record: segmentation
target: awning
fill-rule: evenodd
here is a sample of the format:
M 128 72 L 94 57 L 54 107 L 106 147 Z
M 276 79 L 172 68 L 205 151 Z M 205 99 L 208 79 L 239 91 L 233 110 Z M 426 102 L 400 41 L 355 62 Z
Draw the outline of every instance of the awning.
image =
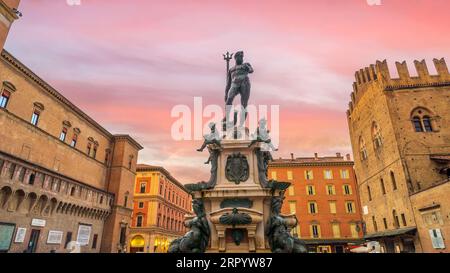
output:
M 320 245 L 343 244 L 360 244 L 364 242 L 364 240 L 362 239 L 302 239 L 300 238 L 301 242 L 302 241 L 307 245 Z
M 370 239 L 384 237 L 390 237 L 404 235 L 414 235 L 414 234 L 417 229 L 416 227 L 409 227 L 407 228 L 403 228 L 399 229 L 391 230 L 380 232 L 369 234 L 368 234 L 363 238 L 367 239 Z

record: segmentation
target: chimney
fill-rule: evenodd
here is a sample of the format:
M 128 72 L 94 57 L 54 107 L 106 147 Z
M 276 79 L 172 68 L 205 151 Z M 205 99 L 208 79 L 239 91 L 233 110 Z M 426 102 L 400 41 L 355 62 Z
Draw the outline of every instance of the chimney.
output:
M 315 160 L 318 160 L 318 153 L 314 153 L 314 156 Z
M 291 153 L 291 158 L 292 162 L 294 159 L 294 155 L 295 154 Z
M 341 153 L 336 153 L 336 157 L 339 158 L 341 157 Z
M 346 154 L 346 157 L 347 161 L 351 161 L 351 159 L 350 154 Z

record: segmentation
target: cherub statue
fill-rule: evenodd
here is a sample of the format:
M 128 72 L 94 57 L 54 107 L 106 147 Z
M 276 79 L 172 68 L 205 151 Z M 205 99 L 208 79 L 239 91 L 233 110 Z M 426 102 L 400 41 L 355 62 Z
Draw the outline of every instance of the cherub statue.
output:
M 212 122 L 208 124 L 211 131 L 210 134 L 204 135 L 204 141 L 202 145 L 197 151 L 201 152 L 210 144 L 215 144 L 220 146 L 220 140 L 221 138 L 219 133 L 216 128 L 216 124 Z
M 271 150 L 275 151 L 279 150 L 275 148 L 271 142 L 271 139 L 269 134 L 270 132 L 271 131 L 267 129 L 267 121 L 264 117 L 259 121 L 259 125 L 257 129 L 255 134 L 252 134 L 253 141 L 249 144 L 249 147 L 258 142 L 261 142 L 267 144 Z

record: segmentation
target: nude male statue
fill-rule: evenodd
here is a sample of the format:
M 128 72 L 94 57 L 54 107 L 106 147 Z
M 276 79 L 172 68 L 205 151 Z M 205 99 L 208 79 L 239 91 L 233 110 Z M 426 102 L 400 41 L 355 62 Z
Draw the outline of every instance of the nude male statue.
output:
M 236 65 L 229 69 L 227 76 L 227 83 L 225 93 L 225 100 L 227 108 L 226 118 L 230 117 L 229 116 L 230 108 L 236 95 L 240 94 L 241 98 L 241 104 L 244 110 L 245 114 L 243 118 L 241 116 L 241 126 L 245 120 L 247 116 L 247 112 L 245 110 L 247 106 L 250 94 L 250 90 L 251 86 L 248 74 L 253 73 L 254 71 L 251 65 L 243 62 L 244 55 L 243 51 L 237 51 L 234 56 Z

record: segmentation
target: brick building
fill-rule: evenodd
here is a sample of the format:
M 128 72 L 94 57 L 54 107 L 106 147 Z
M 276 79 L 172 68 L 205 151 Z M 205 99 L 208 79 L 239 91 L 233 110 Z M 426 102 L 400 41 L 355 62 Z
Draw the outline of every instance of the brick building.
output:
M 132 198 L 138 152 L 142 147 L 128 135 L 113 135 L 81 110 L 17 59 L 5 50 L 2 50 L 0 60 L 0 233 L 0 252 L 66 252 L 66 243 L 73 241 L 80 243 L 82 252 L 115 252 L 125 250 L 132 211 Z M 5 18 L 11 18 L 14 13 L 11 8 L 17 7 L 18 1 L 0 1 L 1 20 L 0 37 L 6 37 Z
M 151 253 L 166 252 L 171 241 L 176 238 L 184 235 L 187 229 L 184 225 L 184 216 L 191 213 L 192 208 L 191 205 L 192 197 L 185 189 L 183 185 L 179 182 L 163 167 L 139 164 L 137 170 L 133 204 L 134 208 L 130 239 L 130 252 L 147 252 Z
M 417 74 L 413 76 L 408 69 L 406 62 L 396 63 L 399 78 L 392 78 L 386 60 L 357 71 L 347 115 L 351 140 L 355 161 L 355 168 L 363 212 L 363 218 L 367 226 L 367 239 L 380 241 L 384 252 L 448 252 L 448 244 L 445 240 L 450 237 L 449 200 L 450 124 L 450 75 L 444 59 L 433 59 L 437 73 L 431 74 L 424 60 L 414 62 Z
M 293 234 L 304 240 L 310 252 L 344 252 L 346 247 L 350 244 L 356 244 L 361 242 L 363 227 L 356 183 L 352 162 L 348 154 L 345 158 L 338 153 L 334 156 L 319 157 L 316 152 L 315 157 L 304 157 L 294 158 L 292 153 L 290 159 L 276 159 L 269 166 L 268 174 L 270 178 L 278 180 L 292 182 L 286 193 L 286 199 L 282 208 L 282 214 L 295 214 L 299 222 L 296 230 L 292 230 Z

